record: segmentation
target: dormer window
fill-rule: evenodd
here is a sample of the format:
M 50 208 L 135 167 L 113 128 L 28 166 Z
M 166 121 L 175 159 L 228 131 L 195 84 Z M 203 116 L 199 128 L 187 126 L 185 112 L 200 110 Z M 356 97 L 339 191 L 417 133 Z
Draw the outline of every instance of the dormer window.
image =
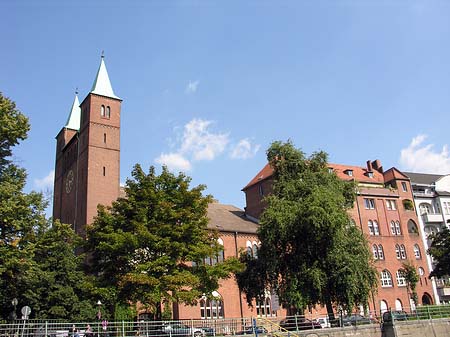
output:
M 351 177 L 353 176 L 353 170 L 348 169 L 344 171 L 345 174 Z
M 367 175 L 369 178 L 373 178 L 373 172 L 372 171 L 368 171 L 367 174 Z
M 329 174 L 333 173 L 333 168 L 329 167 L 328 169 L 328 173 L 331 173 Z

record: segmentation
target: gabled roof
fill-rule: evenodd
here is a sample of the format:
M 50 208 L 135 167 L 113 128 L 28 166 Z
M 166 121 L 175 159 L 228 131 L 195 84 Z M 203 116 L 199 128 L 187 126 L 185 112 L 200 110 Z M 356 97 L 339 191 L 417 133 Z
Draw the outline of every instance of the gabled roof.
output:
M 100 65 L 90 93 L 113 98 L 117 99 L 121 99 L 115 95 L 112 88 L 104 60 L 104 58 L 102 55 Z
M 81 111 L 78 96 L 76 93 L 69 116 L 66 123 L 65 128 L 66 128 L 78 131 L 80 127 Z
M 258 226 L 258 224 L 248 219 L 245 215 L 244 211 L 234 206 L 230 205 L 226 205 L 215 202 L 209 204 L 207 214 L 210 220 L 208 224 L 208 228 L 221 231 L 244 233 L 256 234 Z
M 383 174 L 376 170 L 369 171 L 367 168 L 356 166 L 329 163 L 328 167 L 333 169 L 336 174 L 340 179 L 349 181 L 354 180 L 358 182 L 372 184 L 380 184 L 384 183 L 384 178 Z M 273 174 L 273 169 L 268 162 L 261 171 L 242 189 L 243 191 L 263 180 L 270 178 Z M 353 171 L 351 176 L 347 174 L 348 171 Z M 370 171 L 372 173 L 372 177 L 368 176 Z
M 242 190 L 243 191 L 261 181 L 265 179 L 270 178 L 273 174 L 273 170 L 269 163 L 267 163 L 263 168 Z
M 435 183 L 438 180 L 444 176 L 442 175 L 432 174 L 420 173 L 406 172 L 402 172 L 411 179 L 411 183 L 416 184 L 431 185 Z

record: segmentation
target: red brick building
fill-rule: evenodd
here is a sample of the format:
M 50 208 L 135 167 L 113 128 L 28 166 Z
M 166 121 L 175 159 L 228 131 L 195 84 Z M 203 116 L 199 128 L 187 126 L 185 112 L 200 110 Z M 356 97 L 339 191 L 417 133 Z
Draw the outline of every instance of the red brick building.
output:
M 120 125 L 121 99 L 115 95 L 111 85 L 104 61 L 103 56 L 91 90 L 80 105 L 76 94 L 66 124 L 57 135 L 53 209 L 53 218 L 73 225 L 76 232 L 81 235 L 85 235 L 85 226 L 92 221 L 97 212 L 97 204 L 110 205 L 120 195 Z M 216 300 L 199 299 L 199 305 L 190 307 L 174 304 L 173 315 L 176 319 L 192 318 L 249 317 L 257 315 L 268 316 L 273 315 L 270 293 L 264 304 L 259 304 L 253 308 L 248 307 L 244 296 L 240 293 L 234 277 L 222 281 L 219 289 L 215 292 Z M 235 207 L 213 203 L 207 211 L 210 218 L 209 228 L 220 231 L 220 243 L 224 246 L 222 259 L 232 256 L 239 257 L 240 251 L 248 250 L 253 253 L 257 246 L 257 223 L 246 218 L 243 211 Z
M 380 274 L 380 281 L 377 293 L 373 295 L 369 305 L 369 309 L 379 312 L 388 308 L 407 309 L 411 306 L 410 297 L 406 290 L 405 281 L 398 272 L 404 262 L 410 261 L 415 265 L 420 276 L 420 280 L 417 286 L 417 291 L 420 304 L 429 304 L 433 303 L 431 282 L 426 278 L 429 274 L 422 240 L 419 235 L 417 214 L 414 205 L 412 191 L 409 178 L 395 168 L 384 171 L 379 161 L 367 161 L 367 166 L 363 167 L 335 164 L 329 164 L 329 169 L 335 172 L 340 179 L 347 180 L 354 180 L 357 184 L 357 197 L 353 208 L 349 213 L 354 222 L 367 236 L 376 266 Z M 248 217 L 257 220 L 266 206 L 263 201 L 264 196 L 271 193 L 273 169 L 267 164 L 249 183 L 243 190 L 246 195 L 246 206 L 245 211 Z

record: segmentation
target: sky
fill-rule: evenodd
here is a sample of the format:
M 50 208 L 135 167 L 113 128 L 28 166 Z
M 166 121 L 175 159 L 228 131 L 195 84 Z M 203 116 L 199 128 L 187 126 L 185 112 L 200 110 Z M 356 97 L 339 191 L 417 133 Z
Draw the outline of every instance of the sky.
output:
M 145 167 L 166 165 L 175 173 L 182 171 L 192 178 L 192 186 L 206 184 L 206 192 L 222 203 L 245 207 L 245 195 L 241 190 L 266 163 L 266 150 L 274 140 L 291 141 L 308 155 L 315 151 L 325 150 L 333 163 L 364 166 L 367 160 L 380 159 L 385 169 L 393 166 L 406 171 L 442 174 L 450 173 L 449 135 L 450 95 L 450 1 L 385 1 L 381 0 L 329 1 L 112 1 L 38 1 L 4 0 L 0 2 L 2 40 L 0 56 L 0 92 L 15 101 L 19 109 L 31 120 L 30 136 L 14 150 L 14 160 L 28 170 L 27 190 L 36 190 L 51 195 L 55 161 L 55 137 L 66 123 L 77 87 L 81 102 L 90 91 L 104 50 L 106 65 L 115 94 L 123 99 L 121 114 L 121 183 L 125 182 L 136 162 Z

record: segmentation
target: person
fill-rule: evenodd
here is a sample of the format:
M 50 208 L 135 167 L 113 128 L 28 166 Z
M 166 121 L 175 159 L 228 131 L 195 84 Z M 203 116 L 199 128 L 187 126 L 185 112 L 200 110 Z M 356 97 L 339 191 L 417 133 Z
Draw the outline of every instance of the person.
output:
M 75 334 L 77 330 L 75 326 L 76 325 L 72 325 L 71 329 L 70 327 L 69 336 L 71 336 L 71 337 L 75 336 Z
M 79 329 L 76 329 L 74 335 L 74 337 L 80 337 L 79 333 Z
M 86 326 L 85 335 L 84 333 L 85 337 L 93 337 L 93 332 L 90 325 L 89 324 Z

